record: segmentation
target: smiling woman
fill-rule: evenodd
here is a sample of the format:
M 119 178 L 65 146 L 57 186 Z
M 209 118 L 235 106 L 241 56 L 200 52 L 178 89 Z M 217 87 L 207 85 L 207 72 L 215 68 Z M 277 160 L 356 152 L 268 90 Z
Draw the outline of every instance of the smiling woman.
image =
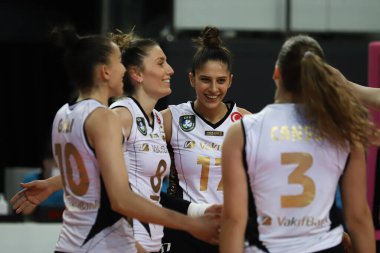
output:
M 250 114 L 246 110 L 238 107 L 231 101 L 225 102 L 224 99 L 232 83 L 232 56 L 229 50 L 223 46 L 219 34 L 219 30 L 215 27 L 204 27 L 200 37 L 196 38 L 197 51 L 193 57 L 192 69 L 189 75 L 190 84 L 194 88 L 196 95 L 195 101 L 191 101 L 177 105 L 171 105 L 163 112 L 166 139 L 173 151 L 173 165 L 170 172 L 169 194 L 202 205 L 202 211 L 213 212 L 212 204 L 221 205 L 223 200 L 223 187 L 221 173 L 221 145 L 226 131 L 233 122 L 238 120 L 245 114 Z M 165 228 L 164 243 L 171 243 L 171 252 L 179 252 L 183 253 L 192 252 L 218 252 L 218 247 L 204 243 L 185 233 L 179 233 Z
M 167 84 L 164 80 L 169 80 L 173 71 L 167 63 L 155 59 L 167 59 L 155 42 L 150 40 L 134 40 L 132 36 L 125 36 L 127 45 L 117 44 L 108 37 L 98 35 L 94 36 L 79 37 L 72 31 L 63 30 L 58 32 L 61 39 L 57 40 L 66 46 L 65 62 L 68 73 L 80 91 L 76 100 L 66 104 L 57 112 L 53 125 L 52 137 L 55 159 L 60 168 L 61 175 L 44 180 L 35 181 L 22 185 L 25 189 L 20 191 L 10 200 L 17 213 L 27 213 L 32 210 L 57 189 L 64 188 L 66 208 L 63 217 L 63 228 L 56 247 L 56 252 L 135 252 L 141 249 L 141 244 L 135 243 L 134 236 L 149 252 L 158 252 L 161 248 L 162 227 L 156 224 L 189 231 L 196 237 L 217 244 L 218 232 L 217 216 L 190 217 L 160 207 L 158 203 L 162 179 L 170 164 L 170 158 L 167 152 L 161 115 L 153 109 L 158 99 L 158 94 L 163 97 L 171 90 L 166 87 L 165 92 L 154 92 Z M 120 99 L 111 106 L 112 111 L 107 108 L 109 98 L 113 96 L 123 96 L 123 79 L 126 69 L 130 86 L 125 85 L 132 90 L 131 97 Z M 147 74 L 148 78 L 152 83 L 146 84 L 145 74 L 150 73 L 145 61 L 154 65 L 148 68 L 156 70 L 156 79 Z M 64 132 L 59 126 L 63 121 L 67 127 Z M 132 231 L 131 220 L 125 217 L 134 217 Z M 149 89 L 144 89 L 146 85 L 151 85 Z

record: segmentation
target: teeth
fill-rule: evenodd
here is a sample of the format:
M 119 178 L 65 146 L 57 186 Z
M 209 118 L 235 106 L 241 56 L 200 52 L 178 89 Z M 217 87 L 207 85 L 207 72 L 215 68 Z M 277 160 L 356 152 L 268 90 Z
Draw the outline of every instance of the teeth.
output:
M 170 80 L 164 80 L 164 82 L 170 83 Z
M 205 96 L 212 99 L 216 99 L 218 97 L 216 96 L 211 96 L 207 95 Z

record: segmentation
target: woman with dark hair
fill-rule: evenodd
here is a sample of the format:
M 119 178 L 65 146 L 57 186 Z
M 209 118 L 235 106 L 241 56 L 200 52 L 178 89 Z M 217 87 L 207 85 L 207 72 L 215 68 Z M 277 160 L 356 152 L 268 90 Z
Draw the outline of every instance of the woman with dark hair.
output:
M 132 228 L 126 217 L 135 218 L 141 221 L 164 225 L 175 229 L 191 231 L 195 236 L 213 243 L 217 243 L 217 230 L 218 224 L 213 216 L 191 217 L 160 207 L 137 194 L 132 190 L 129 184 L 129 163 L 123 159 L 123 143 L 127 136 L 123 120 L 107 107 L 110 97 L 121 96 L 123 92 L 123 79 L 126 69 L 122 63 L 122 55 L 117 44 L 107 37 L 103 36 L 92 36 L 80 37 L 72 30 L 56 30 L 57 42 L 66 47 L 65 64 L 68 74 L 73 82 L 77 85 L 79 92 L 77 100 L 66 104 L 58 111 L 54 120 L 52 134 L 53 153 L 61 171 L 61 177 L 54 177 L 21 185 L 26 188 L 15 195 L 11 201 L 17 213 L 23 212 L 28 213 L 55 190 L 63 188 L 66 208 L 63 215 L 63 227 L 56 246 L 56 252 L 136 252 L 136 248 Z M 142 123 L 139 123 L 139 130 L 143 131 Z M 164 93 L 169 88 L 165 87 L 160 92 Z
M 236 103 L 231 101 L 225 101 L 225 97 L 232 83 L 232 53 L 223 45 L 217 27 L 204 27 L 200 35 L 195 41 L 197 50 L 193 57 L 192 68 L 189 77 L 190 83 L 196 94 L 195 100 L 177 105 L 169 105 L 169 108 L 163 111 L 166 140 L 173 152 L 173 162 L 170 173 L 168 194 L 191 202 L 187 213 L 194 215 L 205 212 L 213 204 L 223 204 L 223 189 L 221 169 L 221 146 L 227 130 L 234 121 L 238 121 L 244 114 L 250 114 L 247 110 L 237 107 Z M 170 252 L 199 252 L 218 252 L 218 247 L 200 241 L 188 234 L 165 228 L 165 236 L 163 242 L 172 244 Z
M 378 135 L 378 129 L 367 119 L 367 111 L 360 103 L 356 97 L 331 70 L 324 60 L 324 55 L 321 47 L 313 38 L 303 35 L 297 35 L 286 40 L 279 53 L 273 77 L 276 85 L 275 103 L 267 106 L 260 113 L 244 117 L 241 122 L 233 125 L 228 132 L 223 145 L 222 160 L 224 191 L 224 204 L 220 242 L 221 252 L 229 253 L 250 252 L 344 252 L 342 243 L 343 227 L 337 219 L 334 201 L 336 189 L 339 182 L 342 194 L 344 220 L 351 239 L 354 252 L 375 252 L 374 229 L 366 197 L 366 171 L 364 150 L 374 135 Z M 256 218 L 255 231 L 251 232 L 255 240 L 252 244 L 244 246 L 244 233 L 248 215 Z

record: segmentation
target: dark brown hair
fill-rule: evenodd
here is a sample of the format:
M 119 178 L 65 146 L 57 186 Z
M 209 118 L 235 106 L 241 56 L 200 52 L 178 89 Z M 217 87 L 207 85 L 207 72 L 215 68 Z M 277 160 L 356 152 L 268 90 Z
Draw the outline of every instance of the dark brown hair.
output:
M 279 53 L 277 63 L 281 73 L 284 88 L 293 93 L 299 102 L 305 105 L 305 115 L 307 119 L 319 133 L 323 137 L 341 147 L 346 147 L 347 143 L 354 144 L 358 142 L 364 145 L 368 145 L 370 140 L 374 135 L 378 135 L 378 131 L 374 124 L 368 118 L 368 111 L 346 85 L 338 82 L 332 71 L 325 61 L 322 49 L 316 40 L 309 36 L 305 35 L 298 35 L 290 38 L 284 43 Z
M 109 64 L 109 58 L 113 51 L 112 42 L 108 37 L 99 35 L 78 36 L 74 28 L 70 26 L 64 27 L 57 27 L 52 30 L 51 35 L 52 40 L 56 45 L 65 48 L 64 63 L 67 73 L 79 90 L 86 91 L 92 88 L 94 75 L 94 70 L 97 64 Z
M 198 38 L 194 40 L 195 44 L 196 44 L 197 50 L 193 58 L 192 68 L 192 72 L 194 75 L 196 70 L 201 68 L 205 63 L 211 60 L 215 61 L 219 61 L 225 64 L 230 72 L 232 71 L 232 56 L 230 52 L 226 47 L 222 46 L 222 41 L 219 36 L 219 32 L 218 28 L 214 27 L 206 26 L 203 30 Z
M 119 46 L 122 54 L 122 62 L 127 70 L 132 66 L 138 67 L 139 69 L 144 70 L 144 65 L 143 63 L 144 59 L 148 54 L 148 52 L 151 48 L 159 45 L 157 42 L 151 39 L 146 39 L 140 38 L 132 31 L 126 34 L 120 32 L 109 34 L 110 38 Z M 124 91 L 125 95 L 131 95 L 134 91 L 134 87 L 131 81 L 131 79 L 127 71 L 124 80 Z

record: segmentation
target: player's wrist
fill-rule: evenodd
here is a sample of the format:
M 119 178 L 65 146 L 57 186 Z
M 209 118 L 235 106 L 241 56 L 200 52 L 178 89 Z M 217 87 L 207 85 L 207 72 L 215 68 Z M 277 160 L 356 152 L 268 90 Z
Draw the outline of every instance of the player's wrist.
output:
M 213 204 L 201 203 L 190 203 L 190 204 L 187 211 L 187 215 L 193 217 L 198 217 L 204 215 L 205 212 L 207 208 L 211 206 Z

